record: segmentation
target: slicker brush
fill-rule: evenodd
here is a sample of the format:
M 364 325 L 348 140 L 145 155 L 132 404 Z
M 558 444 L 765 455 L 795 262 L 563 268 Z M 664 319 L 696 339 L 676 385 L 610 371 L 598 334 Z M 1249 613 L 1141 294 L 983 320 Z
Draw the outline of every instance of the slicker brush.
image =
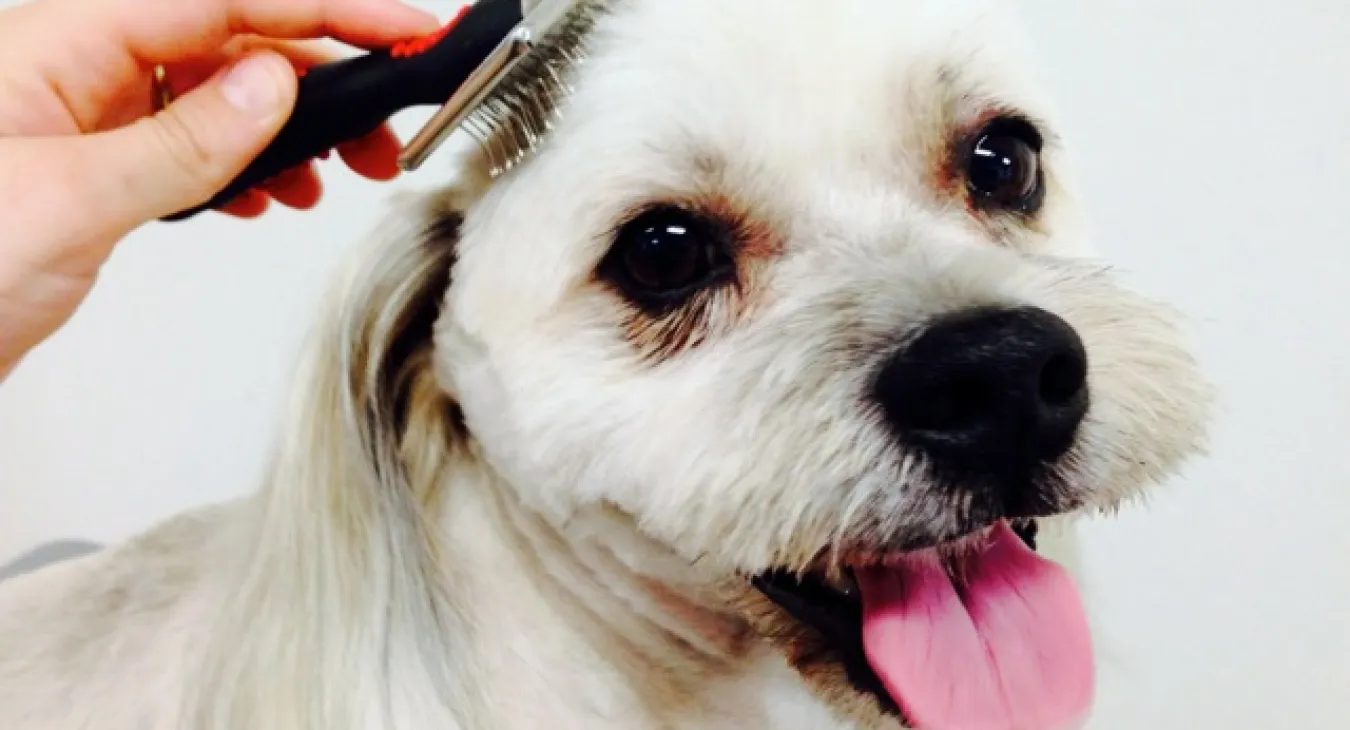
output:
M 398 163 L 405 172 L 417 169 L 456 129 L 463 129 L 484 149 L 495 177 L 511 169 L 533 152 L 551 128 L 570 89 L 567 81 L 573 68 L 585 58 L 585 42 L 607 0 L 480 0 L 462 10 L 436 34 L 366 54 L 310 68 L 299 77 L 297 102 L 291 116 L 270 145 L 234 180 L 205 203 L 163 219 L 175 222 L 218 207 L 285 171 L 323 156 L 340 144 L 369 135 L 401 110 L 423 106 L 441 107 L 403 149 Z

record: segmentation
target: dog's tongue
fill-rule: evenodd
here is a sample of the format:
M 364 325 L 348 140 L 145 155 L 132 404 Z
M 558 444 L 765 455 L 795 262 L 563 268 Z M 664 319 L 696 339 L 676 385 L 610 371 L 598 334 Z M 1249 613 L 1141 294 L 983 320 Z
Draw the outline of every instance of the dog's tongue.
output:
M 962 565 L 960 584 L 955 583 L 933 550 L 896 567 L 869 568 L 856 574 L 863 601 L 863 644 L 870 665 L 913 725 L 920 730 L 1066 730 L 1086 720 L 1094 688 L 1094 665 L 1088 625 L 1075 588 L 1068 572 L 1029 549 L 1005 522 L 994 526 L 989 545 Z

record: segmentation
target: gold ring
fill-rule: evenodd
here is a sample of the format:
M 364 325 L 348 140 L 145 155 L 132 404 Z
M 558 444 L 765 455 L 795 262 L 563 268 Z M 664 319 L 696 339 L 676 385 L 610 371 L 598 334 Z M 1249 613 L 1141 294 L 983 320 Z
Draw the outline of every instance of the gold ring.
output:
M 153 68 L 152 83 L 152 106 L 155 112 L 160 112 L 174 101 L 173 93 L 167 81 L 167 73 L 165 68 L 162 64 L 158 64 Z

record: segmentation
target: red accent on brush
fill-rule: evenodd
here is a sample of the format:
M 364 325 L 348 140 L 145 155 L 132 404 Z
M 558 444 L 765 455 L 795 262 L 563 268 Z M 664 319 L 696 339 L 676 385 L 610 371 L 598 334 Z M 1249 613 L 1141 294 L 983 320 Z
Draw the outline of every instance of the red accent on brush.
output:
M 465 4 L 448 23 L 435 33 L 419 38 L 397 43 L 390 49 L 390 55 L 394 58 L 404 58 L 420 54 L 429 50 L 442 40 L 450 31 L 470 10 L 472 6 Z

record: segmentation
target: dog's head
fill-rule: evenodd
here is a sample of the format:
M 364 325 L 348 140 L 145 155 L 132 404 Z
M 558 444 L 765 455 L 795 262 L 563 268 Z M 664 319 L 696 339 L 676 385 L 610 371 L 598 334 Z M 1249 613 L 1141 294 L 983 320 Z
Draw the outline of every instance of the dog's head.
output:
M 850 611 L 849 571 L 982 534 L 1004 520 L 1021 529 L 1036 517 L 1111 508 L 1174 471 L 1201 442 L 1208 394 L 1167 310 L 1124 289 L 1090 255 L 1054 118 L 1022 62 L 1014 32 L 986 4 L 969 0 L 625 0 L 601 14 L 560 122 L 534 157 L 444 215 L 437 245 L 455 242 L 453 275 L 397 284 L 404 293 L 421 285 L 442 313 L 427 341 L 441 388 L 454 394 L 483 457 L 512 485 L 521 504 L 559 525 L 600 512 L 702 571 L 756 585 L 775 601 L 747 609 L 804 672 L 864 715 L 889 703 L 843 642 L 857 626 L 826 626 Z

